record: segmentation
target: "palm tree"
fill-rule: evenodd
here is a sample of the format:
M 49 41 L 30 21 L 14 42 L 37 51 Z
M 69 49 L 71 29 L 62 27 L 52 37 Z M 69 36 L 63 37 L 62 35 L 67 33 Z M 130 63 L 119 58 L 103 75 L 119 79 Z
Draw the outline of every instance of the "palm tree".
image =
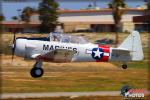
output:
M 145 3 L 146 1 L 147 10 L 150 10 L 150 0 L 146 0 Z
M 4 20 L 5 20 L 5 15 L 4 17 L 1 13 L 0 18 L 0 36 L 1 34 L 2 29 L 3 31 L 2 27 L 3 29 L 2 24 L 1 22 Z
M 6 18 L 2 15 L 0 15 L 0 21 L 6 20 L 4 19 Z
M 16 16 L 14 16 L 10 19 L 17 20 L 18 20 L 18 17 Z
M 21 16 L 21 20 L 26 22 L 30 22 L 30 18 L 32 14 L 32 13 L 36 12 L 36 9 L 29 7 L 25 7 L 22 12 Z
M 149 17 L 150 15 L 150 0 L 146 0 L 146 2 L 145 0 L 147 8 L 145 9 L 146 11 L 146 13 Z M 148 32 L 150 32 L 150 27 L 149 29 L 150 21 L 150 20 L 148 20 L 145 22 L 149 25 L 146 26 Z
M 39 14 L 40 14 L 39 18 L 41 22 L 40 31 L 43 32 L 47 33 L 52 32 L 54 31 L 58 22 L 57 20 L 58 18 L 58 12 L 57 12 L 59 5 L 56 1 L 57 0 L 42 0 L 40 4 L 39 5 Z
M 28 23 L 29 25 L 31 15 L 36 12 L 36 9 L 29 7 L 25 7 L 22 12 L 20 16 L 21 18 L 21 20 L 25 22 L 27 28 L 29 26 Z
M 122 31 L 121 30 L 121 23 L 122 15 L 124 14 L 124 10 L 122 10 L 122 9 L 127 7 L 126 2 L 125 4 L 124 0 L 114 0 L 108 4 L 109 8 L 112 9 L 112 12 L 115 25 L 115 29 L 116 39 L 115 43 L 118 44 L 118 32 Z

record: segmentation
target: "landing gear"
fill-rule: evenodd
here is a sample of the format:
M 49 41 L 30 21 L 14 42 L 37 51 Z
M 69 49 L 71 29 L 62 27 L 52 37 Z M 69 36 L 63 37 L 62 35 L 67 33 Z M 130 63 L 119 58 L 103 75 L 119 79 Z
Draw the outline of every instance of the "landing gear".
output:
M 122 67 L 123 69 L 127 69 L 127 65 L 125 64 L 123 64 Z
M 36 68 L 32 68 L 30 73 L 32 77 L 37 78 L 42 76 L 44 72 L 42 68 L 38 68 L 34 67 Z
M 33 78 L 35 78 L 42 77 L 42 76 L 44 73 L 43 69 L 41 68 L 42 66 L 42 62 L 37 62 L 33 65 L 35 66 L 31 69 L 30 73 Z

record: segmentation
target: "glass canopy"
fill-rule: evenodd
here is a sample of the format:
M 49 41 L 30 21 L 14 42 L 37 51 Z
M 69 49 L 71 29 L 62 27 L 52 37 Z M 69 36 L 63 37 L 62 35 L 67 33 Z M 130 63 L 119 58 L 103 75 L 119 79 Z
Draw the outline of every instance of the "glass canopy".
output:
M 81 44 L 85 44 L 89 43 L 87 40 L 82 37 L 78 36 L 80 37 L 76 36 L 73 36 L 66 34 L 57 33 L 53 32 L 55 33 L 50 33 L 49 35 L 50 41 L 53 41 L 65 43 L 70 43 Z

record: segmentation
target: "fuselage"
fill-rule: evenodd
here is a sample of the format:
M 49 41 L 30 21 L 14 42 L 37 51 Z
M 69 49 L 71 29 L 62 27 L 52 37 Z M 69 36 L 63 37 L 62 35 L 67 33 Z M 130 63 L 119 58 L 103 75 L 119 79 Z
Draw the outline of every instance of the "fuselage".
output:
M 33 54 L 40 54 L 42 55 L 55 50 L 58 49 L 64 49 L 71 50 L 76 52 L 71 60 L 73 62 L 90 62 L 95 61 L 99 62 L 103 61 L 107 62 L 107 61 L 111 60 L 111 48 L 107 46 L 102 46 L 97 44 L 87 43 L 83 44 L 71 43 L 66 43 L 54 41 L 47 41 L 37 40 L 22 38 L 18 38 L 17 40 L 16 38 L 16 42 L 15 53 L 16 55 L 21 57 L 28 58 L 30 59 Z M 40 60 L 47 61 L 46 57 Z M 52 62 L 50 59 L 49 62 Z
M 85 39 L 83 37 L 71 36 L 66 34 L 50 33 L 48 37 L 36 38 L 26 38 L 20 37 L 15 40 L 14 41 L 12 52 L 12 61 L 13 59 L 14 54 L 20 57 L 22 57 L 26 59 L 32 59 L 36 60 L 36 62 L 30 72 L 31 76 L 35 78 L 40 77 L 44 74 L 42 67 L 44 61 L 45 62 L 93 62 L 101 62 L 116 61 L 123 62 L 122 68 L 126 70 L 127 66 L 126 62 L 133 61 L 139 61 L 143 60 L 144 57 L 141 42 L 140 36 L 139 32 L 135 31 L 134 31 L 125 39 L 121 45 L 116 48 L 114 48 L 107 46 L 96 44 L 90 43 Z M 15 38 L 15 33 L 14 35 L 14 40 Z

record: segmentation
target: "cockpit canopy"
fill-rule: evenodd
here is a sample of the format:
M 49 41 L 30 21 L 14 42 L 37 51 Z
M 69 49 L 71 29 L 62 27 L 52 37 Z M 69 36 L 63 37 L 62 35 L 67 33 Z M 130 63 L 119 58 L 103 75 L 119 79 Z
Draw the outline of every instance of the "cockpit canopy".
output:
M 82 37 L 74 36 L 69 35 L 67 34 L 57 33 L 53 32 L 55 33 L 50 33 L 49 36 L 50 41 L 53 41 L 65 43 L 70 43 L 81 44 L 85 44 L 90 43 Z

